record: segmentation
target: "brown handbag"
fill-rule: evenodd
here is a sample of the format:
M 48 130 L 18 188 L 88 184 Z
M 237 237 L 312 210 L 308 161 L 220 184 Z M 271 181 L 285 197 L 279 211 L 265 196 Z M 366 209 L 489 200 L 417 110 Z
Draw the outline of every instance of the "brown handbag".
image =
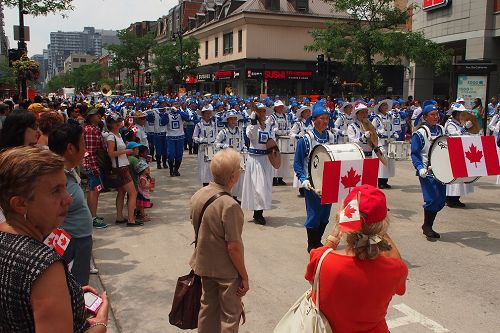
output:
M 200 303 L 202 292 L 202 288 L 201 277 L 195 274 L 192 269 L 189 274 L 178 278 L 171 309 L 169 316 L 169 320 L 170 324 L 182 329 L 196 329 L 198 326 L 198 316 L 200 309 Z M 218 198 L 224 195 L 231 195 L 226 192 L 219 192 L 214 195 L 205 203 L 199 216 L 197 229 L 195 235 L 195 239 L 194 243 L 196 247 L 203 215 L 207 207 Z

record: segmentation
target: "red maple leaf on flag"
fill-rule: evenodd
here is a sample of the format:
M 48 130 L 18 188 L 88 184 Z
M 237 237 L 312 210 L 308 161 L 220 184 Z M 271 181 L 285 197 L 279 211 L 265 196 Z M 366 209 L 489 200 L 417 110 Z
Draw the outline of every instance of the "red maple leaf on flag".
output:
M 358 175 L 356 171 L 351 167 L 346 176 L 342 176 L 341 178 L 341 182 L 344 186 L 344 188 L 352 188 L 357 186 L 361 179 L 361 175 Z
M 67 239 L 66 238 L 62 238 L 60 242 L 60 243 L 61 246 L 65 246 L 67 242 Z
M 474 163 L 474 164 L 477 169 L 477 163 L 480 162 L 483 156 L 483 152 L 481 150 L 477 150 L 477 147 L 473 144 L 471 144 L 470 148 L 469 146 L 469 151 L 465 152 L 465 155 L 470 162 L 470 163 Z
M 357 210 L 349 205 L 351 204 L 348 204 L 344 209 L 344 214 L 347 218 L 351 219 L 353 216 L 353 215 L 356 211 Z
M 55 237 L 49 237 L 47 241 L 47 242 L 49 246 L 53 246 L 54 244 Z

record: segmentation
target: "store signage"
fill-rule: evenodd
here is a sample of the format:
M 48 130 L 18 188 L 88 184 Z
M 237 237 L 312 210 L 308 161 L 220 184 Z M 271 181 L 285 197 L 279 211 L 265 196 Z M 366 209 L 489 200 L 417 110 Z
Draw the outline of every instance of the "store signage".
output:
M 282 70 L 267 70 L 263 71 L 255 70 L 247 70 L 247 78 L 254 79 L 259 78 L 263 78 L 267 80 L 307 80 L 313 78 L 313 72 L 311 71 Z
M 475 98 L 481 98 L 482 102 L 486 100 L 487 86 L 487 75 L 458 75 L 457 88 L 457 97 L 461 97 L 465 100 L 465 104 L 466 108 L 471 109 Z
M 426 11 L 431 11 L 436 9 L 441 8 L 448 6 L 451 2 L 451 0 L 424 0 L 423 3 L 423 10 Z
M 212 81 L 212 74 L 208 73 L 210 74 L 197 74 L 197 78 L 196 76 L 198 82 L 203 82 Z
M 216 73 L 215 71 L 214 78 L 216 80 L 221 80 L 234 79 L 239 78 L 240 74 L 238 71 L 217 71 Z

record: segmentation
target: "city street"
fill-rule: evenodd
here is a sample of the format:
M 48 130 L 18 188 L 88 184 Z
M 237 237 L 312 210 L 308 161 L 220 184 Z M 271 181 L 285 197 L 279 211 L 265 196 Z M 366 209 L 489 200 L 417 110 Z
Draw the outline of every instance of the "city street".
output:
M 389 181 L 393 188 L 385 191 L 392 218 L 390 232 L 409 268 L 406 294 L 402 297 L 393 297 L 387 317 L 392 333 L 459 332 L 496 333 L 500 331 L 500 290 L 498 286 L 500 259 L 500 185 L 495 185 L 495 177 L 482 178 L 475 185 L 475 192 L 461 200 L 468 205 L 466 209 L 445 209 L 438 214 L 435 227 L 442 237 L 440 241 L 430 242 L 425 239 L 420 228 L 423 219 L 422 198 L 418 180 L 410 161 L 399 161 L 397 165 L 397 176 Z M 193 250 L 194 233 L 189 218 L 189 199 L 200 186 L 196 179 L 196 157 L 186 155 L 180 170 L 181 177 L 170 178 L 167 170 L 158 170 L 152 165 L 152 172 L 156 179 L 156 189 L 153 196 L 154 207 L 148 211 L 153 220 L 141 228 L 127 228 L 115 225 L 114 192 L 101 194 L 99 213 L 110 226 L 94 232 L 94 256 L 101 280 L 109 295 L 117 331 L 126 333 L 145 332 L 181 332 L 167 322 L 177 277 L 189 273 L 188 262 Z M 287 181 L 290 185 L 273 188 L 273 210 L 263 212 L 269 223 L 264 227 L 251 222 L 253 212 L 246 211 L 243 235 L 247 268 L 250 276 L 250 290 L 244 300 L 247 317 L 247 322 L 239 332 L 258 333 L 270 333 L 284 313 L 310 285 L 303 279 L 308 257 L 306 250 L 306 234 L 303 224 L 305 216 L 304 199 L 297 197 L 297 190 L 291 187 L 291 177 Z

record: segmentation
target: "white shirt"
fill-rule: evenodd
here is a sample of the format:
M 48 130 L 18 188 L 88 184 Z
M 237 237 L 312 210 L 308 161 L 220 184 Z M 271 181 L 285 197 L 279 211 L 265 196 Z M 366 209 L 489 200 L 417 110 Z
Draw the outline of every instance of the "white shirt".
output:
M 126 146 L 124 142 L 120 136 L 115 135 L 115 134 L 110 132 L 107 137 L 107 141 L 115 142 L 115 138 L 116 140 L 116 149 L 114 150 L 125 150 Z M 112 157 L 110 157 L 113 169 L 114 168 L 122 167 L 124 166 L 128 166 L 129 164 L 128 158 L 127 158 L 126 154 L 122 154 L 118 156 L 118 165 L 116 165 L 116 158 Z

